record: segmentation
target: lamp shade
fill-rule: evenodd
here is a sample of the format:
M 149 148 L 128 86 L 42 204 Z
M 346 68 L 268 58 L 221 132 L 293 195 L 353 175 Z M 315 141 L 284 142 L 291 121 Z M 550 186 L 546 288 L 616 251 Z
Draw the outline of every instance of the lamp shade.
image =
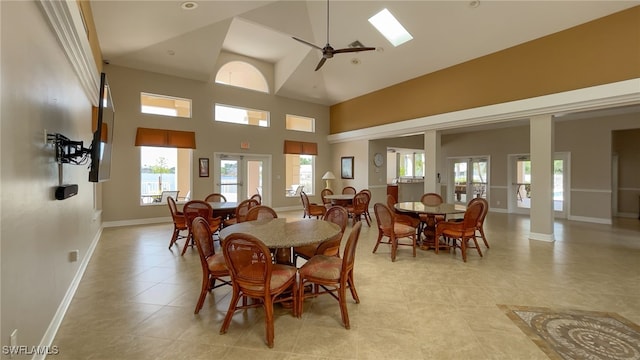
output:
M 336 179 L 335 175 L 330 171 L 328 171 L 323 175 L 322 179 L 325 180 L 331 180 Z

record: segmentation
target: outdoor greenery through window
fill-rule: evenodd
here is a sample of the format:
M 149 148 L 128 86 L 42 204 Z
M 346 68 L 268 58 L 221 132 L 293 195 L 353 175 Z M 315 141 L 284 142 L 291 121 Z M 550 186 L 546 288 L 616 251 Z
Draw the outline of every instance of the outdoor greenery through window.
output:
M 299 196 L 300 191 L 304 191 L 305 193 L 310 195 L 314 193 L 314 162 L 315 156 L 309 155 L 285 154 L 286 177 L 285 180 L 286 187 L 285 195 L 288 197 L 294 197 Z
M 308 132 L 315 132 L 315 119 L 313 118 L 306 117 L 288 114 L 286 116 L 286 130 L 292 130 Z
M 140 167 L 140 200 L 141 204 L 147 204 L 160 203 L 162 198 L 162 191 L 178 191 L 177 198 L 185 198 L 190 194 L 191 174 L 191 149 L 166 148 L 162 147 L 148 147 L 142 146 L 140 149 L 141 160 Z
M 191 99 L 182 98 L 146 93 L 142 92 L 141 95 L 141 113 L 178 117 L 191 118 Z
M 269 127 L 269 112 L 267 111 L 243 108 L 220 104 L 215 104 L 214 114 L 215 121 L 224 122 L 247 125 L 251 125 L 263 127 Z
M 399 177 L 424 177 L 425 155 L 423 152 L 413 152 L 409 153 L 399 152 Z

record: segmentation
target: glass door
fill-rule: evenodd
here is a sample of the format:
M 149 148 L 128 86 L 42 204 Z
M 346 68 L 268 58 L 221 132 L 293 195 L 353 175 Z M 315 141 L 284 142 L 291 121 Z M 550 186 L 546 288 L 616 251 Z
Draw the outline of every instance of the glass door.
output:
M 465 205 L 474 197 L 481 197 L 486 199 L 488 194 L 488 166 L 489 162 L 487 157 L 479 157 L 475 158 L 453 159 L 451 162 L 452 179 L 449 183 L 449 193 L 447 197 L 448 201 L 452 201 L 456 203 Z
M 270 195 L 268 189 L 270 189 L 269 178 L 270 156 L 266 155 L 245 155 L 217 153 L 213 155 L 215 159 L 214 170 L 215 181 L 214 192 L 222 193 L 228 201 L 239 202 L 248 198 L 257 193 L 261 194 L 263 203 L 270 204 Z
M 510 163 L 510 173 L 511 181 L 509 201 L 509 211 L 515 213 L 529 214 L 531 203 L 531 194 L 533 190 L 531 183 L 531 161 L 529 155 L 512 155 Z M 553 204 L 556 217 L 566 218 L 568 198 L 568 167 L 569 153 L 556 153 L 554 157 L 553 168 Z

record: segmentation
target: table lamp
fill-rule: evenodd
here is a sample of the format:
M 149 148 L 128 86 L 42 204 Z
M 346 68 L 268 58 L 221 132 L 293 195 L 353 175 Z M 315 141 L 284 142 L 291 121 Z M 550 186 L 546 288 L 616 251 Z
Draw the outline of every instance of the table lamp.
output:
M 330 171 L 327 171 L 322 177 L 322 179 L 326 181 L 326 188 L 329 189 L 330 189 L 330 180 L 336 179 L 335 175 Z

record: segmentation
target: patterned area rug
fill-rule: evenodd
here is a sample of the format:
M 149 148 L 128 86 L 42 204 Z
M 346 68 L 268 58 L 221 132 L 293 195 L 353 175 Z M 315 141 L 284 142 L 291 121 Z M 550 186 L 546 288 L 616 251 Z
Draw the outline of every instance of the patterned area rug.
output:
M 516 323 L 525 334 L 535 343 L 552 359 L 606 359 L 619 360 L 640 359 L 640 326 L 614 313 L 565 310 L 556 310 L 544 308 L 498 305 L 512 321 Z

